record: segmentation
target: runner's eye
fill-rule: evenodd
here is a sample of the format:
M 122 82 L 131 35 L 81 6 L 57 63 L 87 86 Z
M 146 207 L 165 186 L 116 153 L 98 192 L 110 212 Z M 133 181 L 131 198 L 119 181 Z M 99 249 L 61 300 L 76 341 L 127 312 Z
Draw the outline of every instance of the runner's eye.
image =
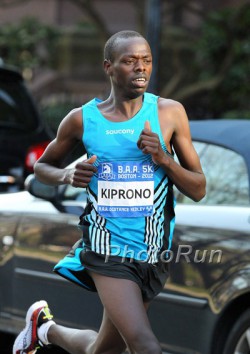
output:
M 130 65 L 134 63 L 134 60 L 132 59 L 128 59 L 124 61 L 126 63 L 124 64 Z

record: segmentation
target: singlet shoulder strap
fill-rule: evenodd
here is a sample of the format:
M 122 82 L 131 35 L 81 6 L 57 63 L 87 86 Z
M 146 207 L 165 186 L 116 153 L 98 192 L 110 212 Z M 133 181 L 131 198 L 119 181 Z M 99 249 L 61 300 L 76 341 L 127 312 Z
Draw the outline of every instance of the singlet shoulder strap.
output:
M 149 104 L 153 103 L 152 104 L 158 103 L 157 102 L 159 98 L 160 97 L 151 93 L 146 92 L 145 94 L 144 92 L 144 102 Z

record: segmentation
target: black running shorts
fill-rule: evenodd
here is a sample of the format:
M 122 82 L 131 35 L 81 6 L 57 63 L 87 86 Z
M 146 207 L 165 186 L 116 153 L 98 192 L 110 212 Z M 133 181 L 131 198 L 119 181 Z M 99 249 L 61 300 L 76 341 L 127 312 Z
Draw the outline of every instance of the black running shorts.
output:
M 143 299 L 146 302 L 151 301 L 163 288 L 168 277 L 168 263 L 161 262 L 154 264 L 133 260 L 116 256 L 110 256 L 106 259 L 105 255 L 98 254 L 90 250 L 82 250 L 80 257 L 82 263 L 86 269 L 109 277 L 132 280 L 137 283 L 141 290 Z M 91 288 L 92 291 L 96 291 L 95 285 L 92 279 L 88 279 L 88 284 Z

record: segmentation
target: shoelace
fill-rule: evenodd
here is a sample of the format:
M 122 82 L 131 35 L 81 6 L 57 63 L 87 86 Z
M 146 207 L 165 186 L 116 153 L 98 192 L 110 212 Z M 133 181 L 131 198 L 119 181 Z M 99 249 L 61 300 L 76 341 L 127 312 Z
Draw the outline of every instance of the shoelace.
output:
M 43 320 L 48 319 L 46 320 L 51 320 L 53 317 L 53 315 L 51 314 L 49 309 L 47 305 L 46 307 L 43 308 L 43 311 L 45 315 L 42 317 Z

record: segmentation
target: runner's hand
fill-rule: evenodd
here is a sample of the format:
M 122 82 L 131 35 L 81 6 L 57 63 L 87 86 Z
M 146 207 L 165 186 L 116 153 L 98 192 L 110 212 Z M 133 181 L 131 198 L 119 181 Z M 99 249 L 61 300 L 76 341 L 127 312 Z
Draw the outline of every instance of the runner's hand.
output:
M 164 161 L 165 153 L 162 148 L 160 142 L 160 140 L 158 134 L 152 132 L 149 121 L 146 121 L 144 127 L 144 128 L 141 133 L 137 143 L 138 148 L 145 154 L 150 154 L 154 163 L 156 164 L 160 164 Z
M 88 159 L 81 162 L 77 163 L 74 169 L 69 170 L 69 172 L 68 179 L 70 184 L 75 187 L 82 188 L 86 188 L 90 182 L 93 175 L 97 172 L 97 168 L 93 165 L 97 158 L 97 157 L 98 156 L 94 155 Z

